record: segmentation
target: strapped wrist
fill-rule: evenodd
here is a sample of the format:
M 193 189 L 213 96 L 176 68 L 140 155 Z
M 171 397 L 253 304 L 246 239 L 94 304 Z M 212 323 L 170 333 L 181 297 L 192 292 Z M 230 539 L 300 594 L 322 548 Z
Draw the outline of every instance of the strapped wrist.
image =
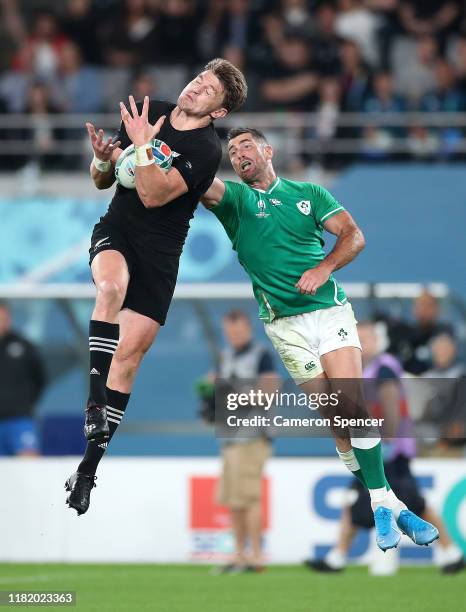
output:
M 93 162 L 94 167 L 100 172 L 104 173 L 108 172 L 111 168 L 111 161 L 109 160 L 104 161 L 99 159 L 94 155 Z
M 136 166 L 146 166 L 151 165 L 155 163 L 155 161 L 152 150 L 152 146 L 150 142 L 142 145 L 135 146 L 135 150 Z

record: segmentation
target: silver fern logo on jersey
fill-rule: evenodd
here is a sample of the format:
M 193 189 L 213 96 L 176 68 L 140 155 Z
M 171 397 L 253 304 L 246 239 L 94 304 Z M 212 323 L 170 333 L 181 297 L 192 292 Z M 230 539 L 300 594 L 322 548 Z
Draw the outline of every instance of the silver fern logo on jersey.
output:
M 308 200 L 304 200 L 297 202 L 296 205 L 299 211 L 303 214 L 307 216 L 310 214 L 311 210 L 311 202 Z

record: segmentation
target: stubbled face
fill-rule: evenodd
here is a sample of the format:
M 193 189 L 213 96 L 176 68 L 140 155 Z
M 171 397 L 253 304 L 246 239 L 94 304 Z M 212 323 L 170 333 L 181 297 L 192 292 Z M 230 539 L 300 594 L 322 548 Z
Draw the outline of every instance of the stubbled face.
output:
M 222 85 L 217 77 L 210 71 L 204 71 L 187 84 L 179 96 L 177 103 L 178 107 L 187 114 L 199 117 L 204 117 L 208 115 L 215 119 L 225 116 L 227 112 L 223 106 L 224 98 L 224 91 Z
M 250 133 L 245 133 L 237 136 L 229 141 L 228 150 L 230 161 L 235 172 L 245 183 L 251 183 L 259 178 L 266 169 L 272 157 L 272 150 L 270 146 L 255 140 Z

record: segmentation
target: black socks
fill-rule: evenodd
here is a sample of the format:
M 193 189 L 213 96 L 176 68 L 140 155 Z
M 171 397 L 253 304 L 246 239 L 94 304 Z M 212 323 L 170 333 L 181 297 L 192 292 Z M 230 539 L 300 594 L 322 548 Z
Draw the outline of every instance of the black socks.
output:
M 119 325 L 100 321 L 91 320 L 89 324 L 90 373 L 90 383 L 89 400 L 96 404 L 103 405 L 107 405 L 106 388 L 107 380 L 113 355 L 118 345 L 119 333 Z
M 131 394 L 123 393 L 107 388 L 105 390 L 107 401 L 107 417 L 110 431 L 110 435 L 108 440 L 104 442 L 91 441 L 87 443 L 85 454 L 81 462 L 78 467 L 78 472 L 93 476 L 97 469 L 98 465 L 104 454 L 109 443 L 122 419 Z

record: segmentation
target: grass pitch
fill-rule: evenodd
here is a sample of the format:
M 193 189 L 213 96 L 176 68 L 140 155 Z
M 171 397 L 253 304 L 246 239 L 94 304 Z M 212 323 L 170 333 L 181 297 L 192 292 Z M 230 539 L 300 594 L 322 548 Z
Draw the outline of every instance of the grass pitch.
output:
M 402 568 L 395 577 L 369 577 L 366 568 L 349 568 L 343 573 L 335 575 L 316 574 L 301 566 L 275 566 L 260 574 L 212 576 L 207 566 L 161 565 L 18 564 L 0 564 L 0 591 L 75 591 L 77 595 L 77 607 L 51 606 L 45 609 L 108 612 L 315 612 L 386 612 L 393 609 L 405 612 L 435 612 L 465 610 L 466 570 L 455 576 L 443 576 L 433 567 Z M 34 609 L 30 605 L 20 609 Z

